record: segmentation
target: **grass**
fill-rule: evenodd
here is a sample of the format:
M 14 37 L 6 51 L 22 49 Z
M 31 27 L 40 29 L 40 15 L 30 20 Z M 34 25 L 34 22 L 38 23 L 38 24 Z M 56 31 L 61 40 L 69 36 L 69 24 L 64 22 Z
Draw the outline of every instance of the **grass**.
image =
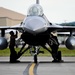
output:
M 60 50 L 62 52 L 62 56 L 68 57 L 72 56 L 70 57 L 74 57 L 75 55 L 75 50 L 70 50 L 66 48 L 59 48 L 59 52 Z
M 64 48 L 60 47 L 62 48 L 58 48 L 60 49 L 58 50 L 62 52 L 62 56 L 67 57 L 74 57 L 75 55 L 75 50 L 67 50 L 69 49 L 62 47 Z M 0 50 L 0 56 L 10 56 L 10 52 L 9 48 L 8 48 L 4 50 Z M 44 54 L 39 54 L 39 56 L 51 56 L 51 54 L 46 50 L 42 48 L 39 50 L 44 51 Z M 24 56 L 31 56 L 31 54 L 29 52 L 31 51 L 27 50 L 29 51 L 25 51 L 27 52 L 22 55 Z M 18 48 L 16 48 L 17 53 L 20 49 Z

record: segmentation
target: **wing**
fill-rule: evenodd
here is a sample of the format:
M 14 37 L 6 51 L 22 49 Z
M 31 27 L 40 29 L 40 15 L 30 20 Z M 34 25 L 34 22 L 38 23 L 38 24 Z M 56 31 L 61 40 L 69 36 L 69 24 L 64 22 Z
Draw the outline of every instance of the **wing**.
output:
M 0 26 L 0 30 L 4 30 L 11 29 L 18 29 L 16 30 L 21 29 L 23 28 L 19 23 L 18 25 L 10 26 Z
M 59 36 L 61 36 L 65 37 L 63 35 L 66 35 L 67 33 L 67 36 L 65 40 L 64 38 L 64 42 L 66 46 L 69 50 L 74 50 L 75 48 L 75 38 L 72 36 L 75 35 L 74 33 L 75 31 L 75 26 L 62 26 L 60 25 L 56 26 L 58 25 L 53 26 L 53 25 L 49 27 L 49 30 L 52 30 L 57 31 L 57 35 L 58 33 L 62 35 Z
M 50 22 L 49 29 L 50 31 L 54 31 L 61 32 L 66 32 L 64 33 L 68 32 L 73 33 L 71 32 L 75 32 L 75 26 L 63 26 L 56 24 L 51 24 Z M 69 34 L 69 33 L 68 33 L 68 34 Z
M 74 33 L 75 31 L 75 26 L 63 26 L 63 28 L 59 31 L 57 31 L 62 33 L 63 34 L 68 35 L 72 36 L 70 35 L 75 35 Z
M 12 26 L 0 26 L 0 30 L 2 30 L 0 32 L 2 37 L 4 37 L 6 33 L 10 33 L 8 32 L 18 30 L 19 32 L 23 32 L 23 25 L 19 24 Z

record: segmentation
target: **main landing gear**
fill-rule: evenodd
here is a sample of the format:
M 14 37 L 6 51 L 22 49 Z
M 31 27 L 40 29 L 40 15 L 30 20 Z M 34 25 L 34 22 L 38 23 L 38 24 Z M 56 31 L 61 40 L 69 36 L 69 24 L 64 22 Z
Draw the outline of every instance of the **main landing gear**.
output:
M 24 54 L 27 50 L 31 49 L 30 50 L 31 55 L 34 57 L 34 63 L 37 63 L 38 62 L 37 55 L 40 53 L 45 53 L 43 51 L 39 51 L 40 47 L 38 46 L 29 46 L 26 48 L 24 49 L 26 50 L 23 50 L 26 45 L 26 43 L 24 43 L 24 44 L 18 53 L 18 55 L 17 59 L 21 57 L 23 53 Z

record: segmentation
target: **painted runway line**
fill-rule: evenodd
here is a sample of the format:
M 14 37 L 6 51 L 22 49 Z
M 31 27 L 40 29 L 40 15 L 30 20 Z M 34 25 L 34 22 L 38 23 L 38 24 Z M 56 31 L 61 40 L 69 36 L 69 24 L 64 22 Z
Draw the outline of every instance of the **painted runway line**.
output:
M 34 75 L 34 71 L 35 63 L 34 63 L 30 66 L 29 71 L 29 75 Z
M 23 75 L 37 75 L 37 70 L 38 64 L 34 63 L 32 63 L 28 64 L 28 65 L 24 72 L 23 71 Z

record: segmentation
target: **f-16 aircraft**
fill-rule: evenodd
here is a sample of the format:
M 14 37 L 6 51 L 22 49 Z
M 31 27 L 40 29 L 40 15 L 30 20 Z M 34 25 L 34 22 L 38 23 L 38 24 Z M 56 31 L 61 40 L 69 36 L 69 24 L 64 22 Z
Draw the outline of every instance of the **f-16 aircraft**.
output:
M 30 50 L 31 55 L 35 56 L 34 57 L 34 62 L 37 62 L 37 56 L 40 52 L 41 54 L 40 47 L 46 48 L 45 49 L 51 53 L 52 53 L 51 50 L 49 50 L 46 46 L 46 44 L 48 44 L 50 48 L 50 44 L 49 41 L 51 32 L 57 32 L 55 31 L 59 32 L 57 31 L 61 32 L 59 31 L 66 32 L 70 32 L 70 36 L 68 38 L 66 42 L 66 47 L 69 49 L 75 49 L 75 40 L 72 35 L 72 33 L 75 29 L 75 26 L 63 26 L 55 24 L 53 24 L 50 22 L 49 21 L 46 17 L 43 12 L 43 8 L 40 6 L 39 1 L 40 0 L 36 0 L 36 4 L 32 5 L 28 10 L 27 17 L 22 21 L 24 22 L 20 22 L 22 23 L 14 26 L 8 27 L 0 27 L 1 32 L 0 43 L 0 48 L 1 50 L 7 48 L 8 44 L 6 39 L 4 38 L 5 32 L 5 30 L 12 29 L 16 30 L 22 33 L 21 38 L 24 42 L 23 46 L 22 47 L 19 52 L 19 56 L 18 58 L 24 53 L 28 50 Z M 24 47 L 28 44 L 28 47 L 24 50 L 23 51 Z

